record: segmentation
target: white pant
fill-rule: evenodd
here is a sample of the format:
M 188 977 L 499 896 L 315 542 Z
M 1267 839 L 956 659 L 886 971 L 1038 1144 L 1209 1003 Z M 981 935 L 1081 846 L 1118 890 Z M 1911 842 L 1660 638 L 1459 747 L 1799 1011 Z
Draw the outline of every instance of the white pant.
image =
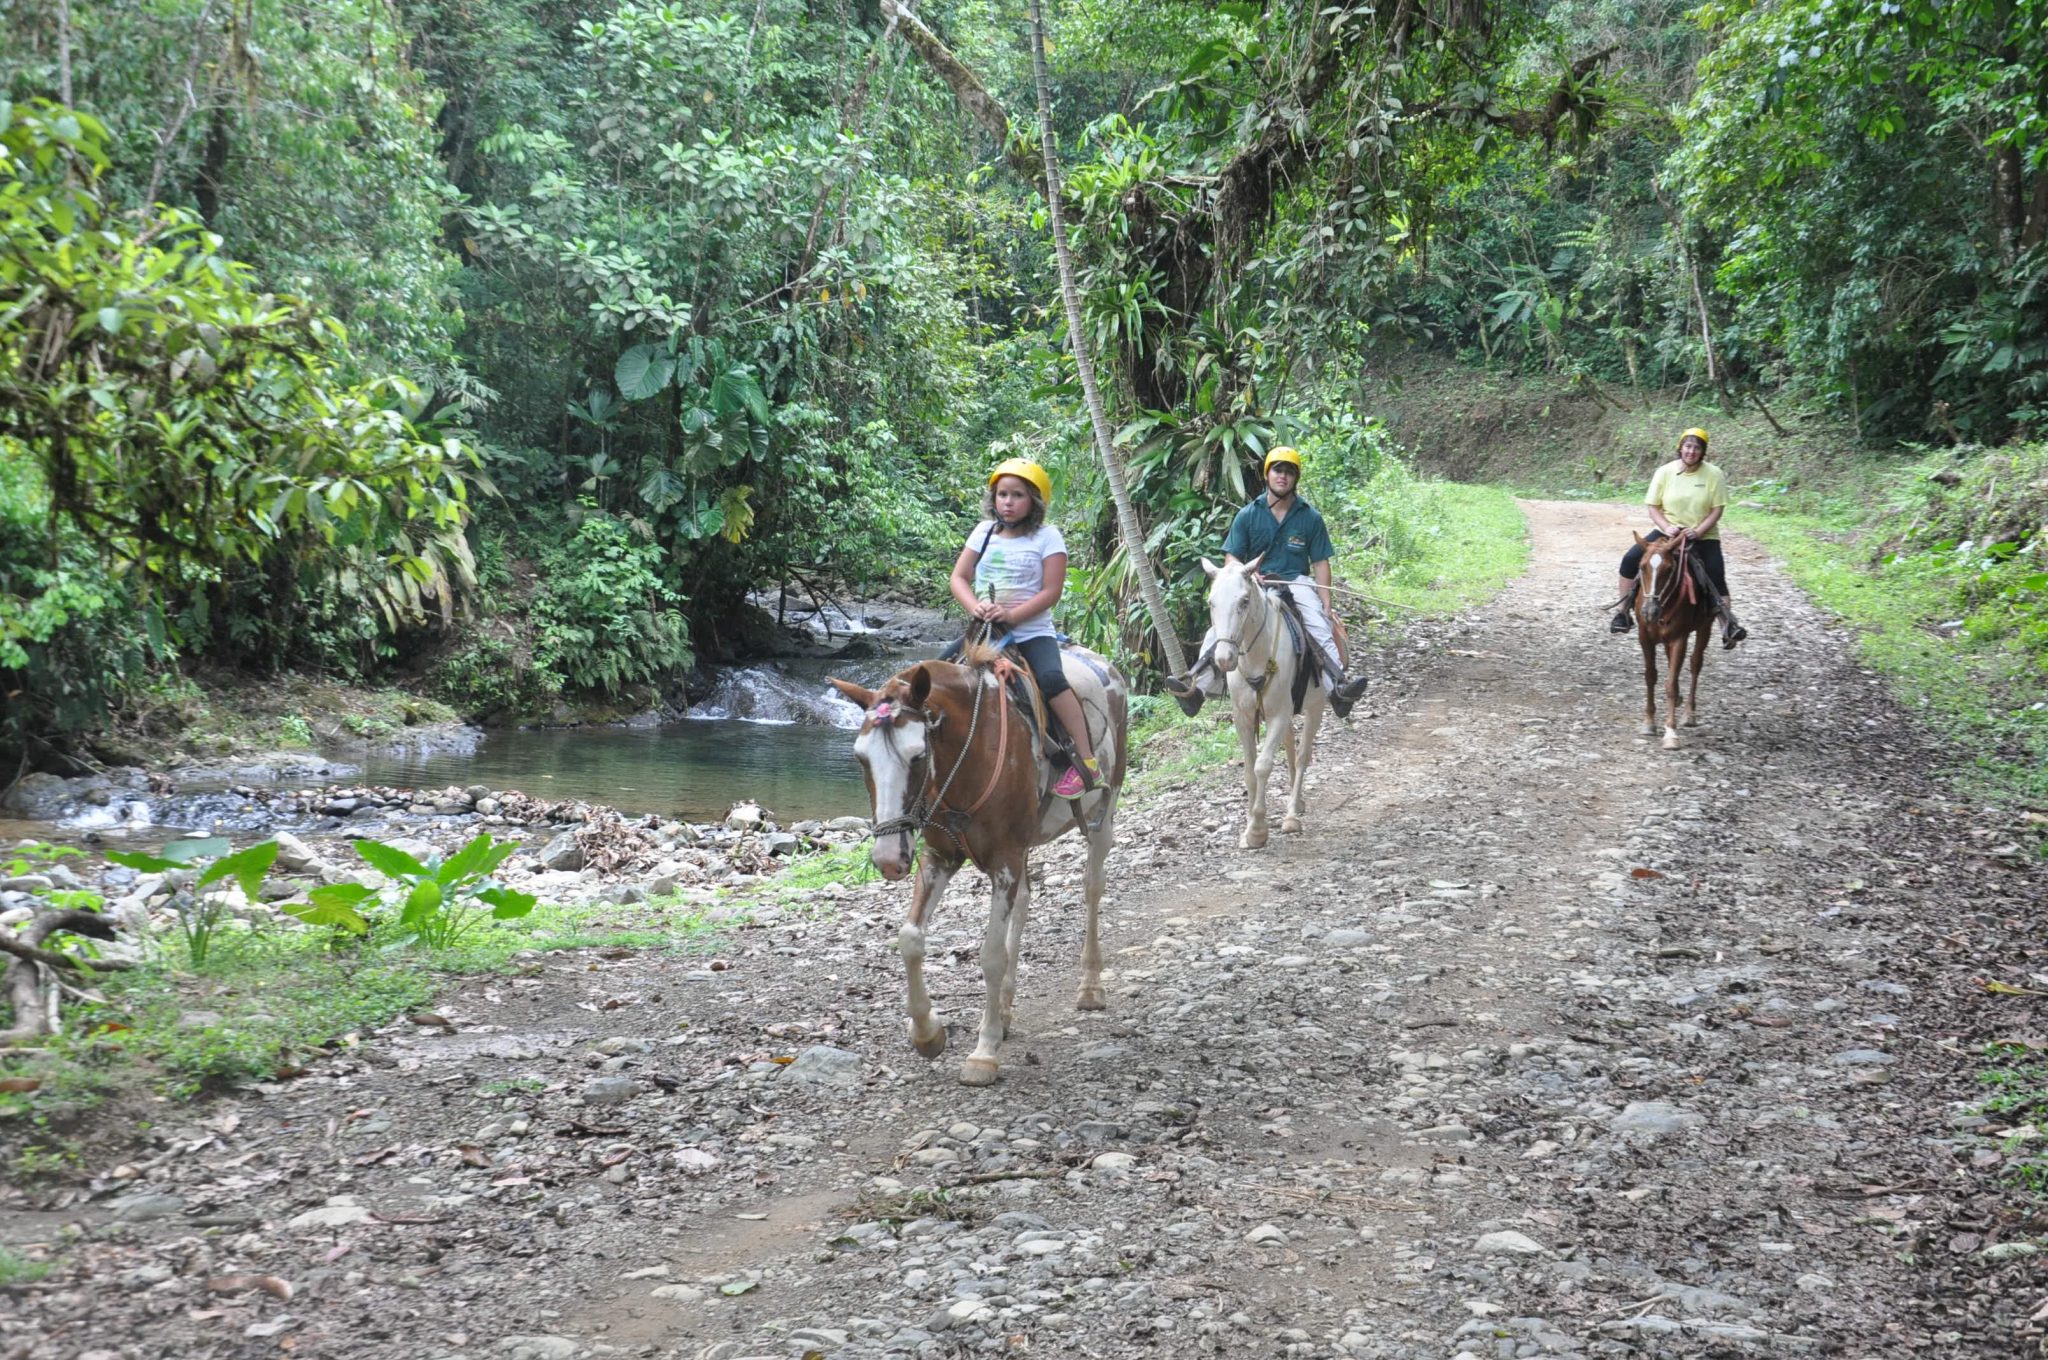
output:
M 1285 586 L 1291 593 L 1312 639 L 1334 665 L 1340 656 L 1330 619 L 1323 607 L 1320 591 L 1312 576 L 1302 575 L 1289 581 L 1272 583 Z M 1199 659 L 1210 655 L 1217 640 L 1213 627 L 1205 633 L 1192 680 L 1198 690 L 1209 697 L 1220 697 L 1226 693 L 1226 678 L 1211 664 L 1204 667 Z M 1307 661 L 1325 689 L 1334 691 L 1337 683 L 1320 663 L 1311 658 Z

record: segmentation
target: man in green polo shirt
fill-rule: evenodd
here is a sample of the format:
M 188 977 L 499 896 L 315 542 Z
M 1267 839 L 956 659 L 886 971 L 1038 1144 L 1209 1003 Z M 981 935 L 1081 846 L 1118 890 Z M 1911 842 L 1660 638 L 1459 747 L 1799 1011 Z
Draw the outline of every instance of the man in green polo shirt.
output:
M 1330 707 L 1343 719 L 1366 688 L 1365 677 L 1344 680 L 1333 624 L 1331 560 L 1335 551 L 1321 514 L 1297 494 L 1302 456 L 1290 446 L 1277 446 L 1267 454 L 1263 467 L 1267 489 L 1237 513 L 1225 538 L 1224 553 L 1231 565 L 1262 558 L 1260 576 L 1269 583 L 1285 585 L 1293 595 L 1314 644 L 1315 663 L 1328 690 Z M 1167 689 L 1190 716 L 1198 712 L 1204 698 L 1224 694 L 1226 680 L 1209 662 L 1216 639 L 1205 635 L 1199 658 L 1187 676 L 1168 680 Z

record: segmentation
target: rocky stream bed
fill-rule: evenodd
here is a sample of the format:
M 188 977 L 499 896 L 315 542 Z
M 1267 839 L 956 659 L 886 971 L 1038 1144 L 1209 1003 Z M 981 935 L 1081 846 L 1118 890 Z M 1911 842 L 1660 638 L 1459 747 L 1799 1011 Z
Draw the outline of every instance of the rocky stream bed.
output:
M 164 1105 L 72 1184 L 9 1187 L 0 1198 L 0 1245 L 55 1258 L 51 1275 L 0 1300 L 0 1355 L 24 1360 L 335 1355 L 373 1360 L 1051 1356 L 1506 1360 L 1527 1356 L 2034 1354 L 2047 1318 L 2035 1210 L 2001 1181 L 2013 1132 L 1977 1110 L 1976 1056 L 1984 1041 L 2041 1033 L 2040 870 L 2013 815 L 1964 804 L 1932 778 L 1945 759 L 1854 662 L 1848 642 L 1751 547 L 1730 554 L 1752 640 L 1707 662 L 1700 727 L 1673 753 L 1640 736 L 1639 652 L 1595 614 L 1626 519 L 1617 508 L 1530 503 L 1536 567 L 1495 601 L 1374 657 L 1375 694 L 1318 752 L 1306 833 L 1240 852 L 1241 776 L 1225 768 L 1126 806 L 1111 870 L 1106 1013 L 1075 1012 L 1079 848 L 1044 850 L 1012 1036 L 996 1086 L 963 1088 L 954 1071 L 979 1005 L 980 876 L 957 880 L 931 938 L 926 972 L 957 1042 L 933 1065 L 909 1050 L 895 937 L 907 886 L 837 884 L 695 951 L 567 951 L 452 987 L 435 1008 L 445 1027 L 397 1023 L 287 1082 L 257 1084 L 199 1105 Z

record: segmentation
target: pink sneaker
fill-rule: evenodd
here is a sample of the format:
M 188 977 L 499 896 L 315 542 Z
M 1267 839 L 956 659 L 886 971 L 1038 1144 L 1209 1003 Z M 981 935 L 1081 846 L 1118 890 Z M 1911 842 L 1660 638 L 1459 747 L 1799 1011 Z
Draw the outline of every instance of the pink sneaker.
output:
M 1079 799 L 1085 791 L 1085 784 L 1081 773 L 1078 768 L 1069 766 L 1052 788 L 1055 796 L 1065 799 Z

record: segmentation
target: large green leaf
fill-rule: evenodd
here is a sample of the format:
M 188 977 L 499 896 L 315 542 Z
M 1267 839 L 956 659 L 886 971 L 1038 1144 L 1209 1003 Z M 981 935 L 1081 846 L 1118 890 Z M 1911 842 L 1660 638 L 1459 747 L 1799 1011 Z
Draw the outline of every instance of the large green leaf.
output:
M 619 358 L 615 366 L 614 378 L 622 397 L 635 401 L 651 398 L 666 388 L 674 375 L 675 361 L 661 346 L 643 343 L 629 348 Z
M 428 869 L 415 858 L 398 848 L 373 840 L 359 839 L 353 842 L 356 852 L 373 868 L 393 879 L 416 879 L 428 876 Z
M 195 888 L 202 890 L 216 882 L 233 877 L 249 900 L 256 901 L 263 880 L 279 852 L 279 843 L 271 839 L 213 862 L 198 880 Z
M 537 901 L 536 895 L 528 893 L 494 886 L 480 889 L 475 896 L 493 908 L 492 915 L 494 919 L 503 920 L 520 918 L 530 913 Z

